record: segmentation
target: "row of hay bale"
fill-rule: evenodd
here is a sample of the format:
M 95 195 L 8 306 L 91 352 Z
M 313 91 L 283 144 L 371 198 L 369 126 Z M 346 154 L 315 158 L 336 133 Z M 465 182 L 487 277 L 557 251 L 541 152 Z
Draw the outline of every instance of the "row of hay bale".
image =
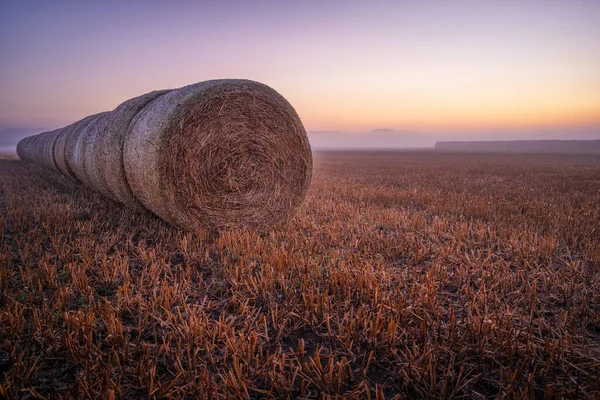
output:
M 305 129 L 293 108 L 281 95 L 267 86 L 254 81 L 226 79 L 202 82 L 177 89 L 156 91 L 126 101 L 112 111 L 92 115 L 63 128 L 25 138 L 18 144 L 17 151 L 21 159 L 30 161 L 77 180 L 89 187 L 133 209 L 146 209 L 173 224 L 188 229 L 268 228 L 293 216 L 303 201 L 310 183 L 312 170 L 312 155 Z
M 17 146 L 17 154 L 22 159 L 35 160 L 38 164 L 57 171 L 53 153 L 54 140 L 56 131 L 46 132 L 34 136 L 28 137 L 19 142 Z

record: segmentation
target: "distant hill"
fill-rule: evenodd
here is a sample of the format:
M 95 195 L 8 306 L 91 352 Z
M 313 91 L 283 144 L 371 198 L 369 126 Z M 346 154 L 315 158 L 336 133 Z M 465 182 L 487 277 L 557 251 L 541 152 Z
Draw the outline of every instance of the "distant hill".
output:
M 436 150 L 451 151 L 480 152 L 494 152 L 501 153 L 505 152 L 520 153 L 589 153 L 600 154 L 600 140 L 520 140 L 516 141 L 450 141 L 438 142 L 434 145 Z

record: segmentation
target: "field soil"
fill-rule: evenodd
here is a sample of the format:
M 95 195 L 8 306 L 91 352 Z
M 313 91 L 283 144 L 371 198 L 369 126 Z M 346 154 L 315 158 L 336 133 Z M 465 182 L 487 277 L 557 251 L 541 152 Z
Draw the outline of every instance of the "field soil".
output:
M 600 155 L 509 155 L 420 152 L 316 152 L 313 182 L 306 201 L 292 223 L 266 232 L 188 232 L 176 229 L 150 214 L 133 212 L 70 180 L 32 164 L 13 159 L 0 159 L 0 398 L 373 398 L 599 398 L 600 390 Z

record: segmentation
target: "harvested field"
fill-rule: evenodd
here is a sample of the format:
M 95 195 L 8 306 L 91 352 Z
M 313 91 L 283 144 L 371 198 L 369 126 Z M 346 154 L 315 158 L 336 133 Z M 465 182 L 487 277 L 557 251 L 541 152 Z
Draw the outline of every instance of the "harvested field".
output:
M 600 397 L 600 157 L 596 155 L 492 155 L 419 152 L 316 153 L 312 185 L 298 214 L 287 226 L 264 234 L 234 231 L 218 236 L 176 229 L 151 214 L 134 212 L 70 180 L 36 165 L 12 159 L 0 161 L 0 397 L 17 398 L 60 397 L 81 398 L 283 398 L 358 398 L 496 398 L 596 398 Z

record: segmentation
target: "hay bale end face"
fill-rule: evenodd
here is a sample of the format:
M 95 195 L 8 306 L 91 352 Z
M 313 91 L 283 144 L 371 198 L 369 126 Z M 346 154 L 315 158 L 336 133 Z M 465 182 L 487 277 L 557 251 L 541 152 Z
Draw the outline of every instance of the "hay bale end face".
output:
M 124 159 L 128 181 L 136 197 L 151 211 L 174 224 L 190 229 L 209 226 L 217 229 L 237 227 L 265 229 L 292 216 L 303 201 L 310 182 L 312 170 L 312 156 L 306 133 L 296 113 L 288 102 L 274 90 L 260 83 L 242 80 L 218 80 L 200 83 L 172 91 L 158 98 L 142 110 L 132 122 L 131 133 L 125 140 Z
M 245 228 L 265 230 L 292 217 L 303 202 L 311 180 L 312 170 L 312 155 L 305 129 L 293 108 L 282 96 L 268 86 L 253 81 L 225 79 L 204 82 L 168 91 L 153 92 L 127 101 L 111 112 L 93 115 L 64 128 L 25 139 L 19 146 L 19 156 L 49 167 L 71 177 L 75 177 L 88 186 L 132 208 L 145 208 L 174 225 L 189 229 L 228 229 Z

